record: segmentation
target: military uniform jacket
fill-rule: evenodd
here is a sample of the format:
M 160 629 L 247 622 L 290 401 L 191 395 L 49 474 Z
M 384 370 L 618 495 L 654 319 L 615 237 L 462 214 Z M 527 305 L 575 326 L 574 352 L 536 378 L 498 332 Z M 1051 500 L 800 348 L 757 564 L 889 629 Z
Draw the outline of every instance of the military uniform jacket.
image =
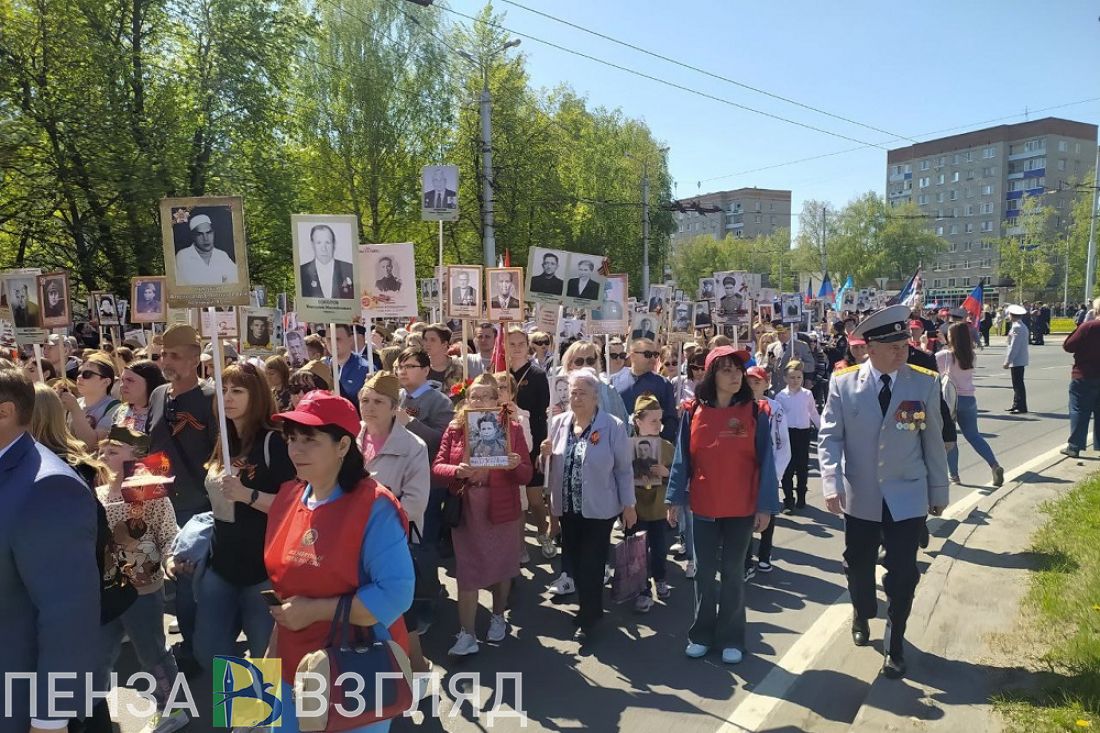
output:
M 948 471 L 939 404 L 941 398 L 939 380 L 934 372 L 907 364 L 900 367 L 892 387 L 891 402 L 884 418 L 877 398 L 881 385 L 873 378 L 869 362 L 834 372 L 819 432 L 819 454 L 824 495 L 827 499 L 839 495 L 844 513 L 864 520 L 881 521 L 883 500 L 895 521 L 926 515 L 930 506 L 946 506 L 948 501 Z

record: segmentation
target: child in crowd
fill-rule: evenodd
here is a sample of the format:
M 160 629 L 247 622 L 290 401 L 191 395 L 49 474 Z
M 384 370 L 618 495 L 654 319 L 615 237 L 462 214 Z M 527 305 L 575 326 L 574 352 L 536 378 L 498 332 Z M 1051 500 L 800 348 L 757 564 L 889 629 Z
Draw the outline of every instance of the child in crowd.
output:
M 753 366 L 745 372 L 754 396 L 760 405 L 761 411 L 770 416 L 771 435 L 777 476 L 783 476 L 791 459 L 791 449 L 786 420 L 783 409 L 777 401 L 765 396 L 770 386 L 770 378 L 766 370 L 760 366 Z M 775 525 L 774 519 L 761 534 L 757 554 L 757 561 L 754 566 L 752 559 L 752 545 L 751 540 L 745 558 L 745 577 L 746 581 L 753 577 L 757 572 L 768 573 L 773 569 L 770 561 Z
M 495 372 L 494 376 L 498 384 L 499 396 L 499 404 L 503 407 L 508 409 L 512 420 L 518 423 L 523 431 L 528 453 L 532 450 L 533 444 L 530 422 L 530 412 L 518 407 L 514 400 L 516 383 L 514 378 L 509 371 Z M 521 565 L 528 563 L 530 559 L 525 540 L 525 522 L 520 521 L 519 539 L 521 551 L 520 556 Z M 521 487 L 520 494 L 522 512 L 525 517 L 528 506 L 526 487 Z
M 674 455 L 674 447 L 670 442 L 659 437 L 662 429 L 663 410 L 658 400 L 652 395 L 646 394 L 637 398 L 633 419 L 635 436 L 653 438 L 658 444 L 658 450 L 649 455 L 634 458 L 637 523 L 626 533 L 631 534 L 644 530 L 647 535 L 649 563 L 649 576 L 655 584 L 657 597 L 663 600 L 669 598 L 670 592 L 666 579 L 667 531 L 667 508 L 664 502 L 666 482 Z M 646 590 L 635 599 L 635 612 L 648 613 L 654 602 L 648 582 Z M 643 466 L 645 472 L 640 474 Z
M 809 468 L 809 448 L 813 430 L 820 428 L 820 416 L 812 394 L 803 388 L 803 363 L 798 360 L 790 360 L 785 371 L 786 387 L 776 395 L 776 400 L 782 408 L 787 421 L 791 452 L 791 458 L 783 475 L 784 514 L 793 514 L 794 510 L 805 508 Z M 797 499 L 793 481 L 797 475 Z

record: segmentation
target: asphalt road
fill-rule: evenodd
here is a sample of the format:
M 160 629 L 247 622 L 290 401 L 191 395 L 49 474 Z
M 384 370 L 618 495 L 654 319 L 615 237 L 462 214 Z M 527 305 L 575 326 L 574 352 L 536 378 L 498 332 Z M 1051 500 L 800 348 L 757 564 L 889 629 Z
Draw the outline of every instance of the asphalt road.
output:
M 683 562 L 672 563 L 668 572 L 673 595 L 643 616 L 634 614 L 630 603 L 612 608 L 590 650 L 582 654 L 570 639 L 573 628 L 569 621 L 574 605 L 552 601 L 544 590 L 557 574 L 557 561 L 543 561 L 532 544 L 531 556 L 540 561 L 525 567 L 512 597 L 509 636 L 500 644 L 483 643 L 479 655 L 450 660 L 446 653 L 458 628 L 454 601 L 442 602 L 424 645 L 442 687 L 437 716 L 426 701 L 411 719 L 396 722 L 392 729 L 434 731 L 521 730 L 519 719 L 486 717 L 491 708 L 525 710 L 528 731 L 572 729 L 654 731 L 709 731 L 746 729 L 726 721 L 747 719 L 796 688 L 783 670 L 768 676 L 793 657 L 826 658 L 845 645 L 847 624 L 814 624 L 843 610 L 834 605 L 845 589 L 840 562 L 843 540 L 840 519 L 825 512 L 814 465 L 808 508 L 794 517 L 779 516 L 775 535 L 774 572 L 756 577 L 747 588 L 748 648 L 744 662 L 735 666 L 723 665 L 716 652 L 701 660 L 689 660 L 682 654 L 692 614 L 692 582 L 683 576 Z M 1031 363 L 1026 374 L 1030 414 L 1017 416 L 1005 413 L 1012 399 L 1008 372 L 1001 369 L 1003 338 L 979 354 L 977 378 L 980 428 L 1007 471 L 1064 444 L 1068 431 L 1066 391 L 1071 360 L 1060 348 L 1061 337 L 1053 337 L 1042 347 L 1031 347 Z M 952 504 L 989 485 L 990 470 L 964 440 L 961 444 L 960 472 L 963 484 L 950 487 Z M 850 676 L 839 676 L 814 689 L 818 699 L 838 709 L 829 718 L 840 719 L 857 709 L 861 689 Z M 209 730 L 211 680 L 201 677 L 190 684 L 201 715 L 187 730 Z M 143 723 L 122 713 L 115 718 L 125 733 L 137 733 Z M 488 626 L 488 594 L 483 594 L 477 634 L 483 639 Z M 462 690 L 480 702 L 455 704 L 453 690 Z M 520 675 L 520 695 L 513 680 L 500 685 L 497 674 Z M 130 655 L 125 656 L 119 672 L 136 668 Z M 132 699 L 133 691 L 121 690 L 119 701 Z M 447 577 L 451 598 L 455 597 L 454 577 Z M 758 686 L 767 677 L 767 700 Z

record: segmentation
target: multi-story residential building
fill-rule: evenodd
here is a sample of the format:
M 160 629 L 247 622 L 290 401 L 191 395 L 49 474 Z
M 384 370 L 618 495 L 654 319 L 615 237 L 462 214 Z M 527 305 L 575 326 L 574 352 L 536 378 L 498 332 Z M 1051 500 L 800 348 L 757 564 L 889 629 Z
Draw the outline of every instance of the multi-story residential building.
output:
M 676 227 L 671 236 L 671 245 L 674 250 L 677 243 L 701 235 L 708 234 L 719 240 L 730 234 L 736 238 L 749 239 L 768 234 L 780 229 L 791 227 L 791 191 L 754 188 L 744 188 L 735 190 L 710 193 L 680 200 L 674 203 Z
M 1022 233 L 1017 216 L 1024 197 L 1041 196 L 1042 205 L 1055 208 L 1051 225 L 1063 234 L 1070 225 L 1074 192 L 1067 184 L 1087 178 L 1093 169 L 1097 142 L 1097 125 L 1056 118 L 993 127 L 942 138 L 888 151 L 887 162 L 887 200 L 891 206 L 912 201 L 927 216 L 930 227 L 949 242 L 948 250 L 931 263 L 925 263 L 926 300 L 955 303 L 979 282 L 996 284 L 998 277 L 998 253 L 994 242 L 1001 237 Z

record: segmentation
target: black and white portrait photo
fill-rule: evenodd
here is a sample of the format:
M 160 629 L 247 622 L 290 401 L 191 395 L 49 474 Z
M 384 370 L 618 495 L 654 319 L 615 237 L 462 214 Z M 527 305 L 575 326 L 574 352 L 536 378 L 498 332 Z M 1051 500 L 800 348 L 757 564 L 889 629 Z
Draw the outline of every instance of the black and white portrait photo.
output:
M 523 321 L 522 274 L 522 268 L 488 268 L 486 271 L 488 292 L 487 294 L 488 316 L 489 321 Z
M 749 319 L 748 307 L 749 295 L 749 286 L 743 277 L 743 273 L 731 272 L 716 273 L 716 281 L 719 286 L 719 295 L 717 320 L 722 323 L 732 323 L 737 324 L 746 323 Z
M 541 300 L 559 300 L 564 296 L 565 282 L 561 277 L 565 268 L 566 253 L 535 247 L 530 250 L 527 273 L 528 277 L 527 292 L 529 297 L 542 296 Z
M 651 285 L 648 294 L 648 310 L 653 313 L 660 314 L 664 313 L 671 299 L 672 290 L 670 287 L 662 285 Z
M 305 344 L 305 338 L 302 332 L 296 329 L 287 329 L 284 333 L 284 344 L 287 350 L 287 357 L 292 367 L 299 368 L 307 362 L 308 356 Z
M 671 333 L 688 334 L 694 329 L 693 310 L 693 303 L 686 301 L 675 301 L 672 307 L 671 329 Z
M 46 329 L 67 327 L 71 322 L 71 309 L 70 304 L 68 274 L 64 272 L 60 272 L 38 276 L 39 297 L 41 305 L 41 327 Z
M 449 266 L 447 278 L 450 285 L 448 304 L 447 317 L 459 319 L 466 318 L 480 318 L 482 309 L 480 284 L 481 278 L 481 266 L 474 266 L 463 265 L 459 266 Z
M 248 305 L 249 297 L 247 251 L 244 233 L 242 200 L 238 197 L 195 197 L 191 198 L 166 198 L 161 201 L 161 221 L 169 306 L 180 308 L 214 305 Z
M 132 281 L 131 295 L 132 309 L 131 320 L 135 323 L 166 322 L 165 279 L 162 277 L 134 277 Z
M 439 280 L 435 278 L 423 278 L 418 281 L 421 301 L 422 305 L 426 308 L 434 308 L 439 307 L 440 303 L 439 294 Z
M 40 309 L 38 299 L 37 274 L 23 274 L 24 271 L 17 274 L 11 272 L 3 274 L 4 303 L 11 308 L 14 327 L 18 329 L 35 328 L 40 328 Z
M 375 285 L 376 289 L 380 292 L 398 292 L 401 288 L 402 282 L 399 276 L 400 273 L 392 256 L 383 256 L 377 259 L 375 273 L 376 278 Z
M 631 340 L 644 339 L 656 340 L 657 332 L 658 317 L 654 314 L 646 312 L 634 314 L 631 333 Z
M 714 300 L 716 296 L 715 280 L 711 277 L 707 278 L 699 278 L 698 295 L 698 300 Z
M 782 319 L 784 323 L 798 323 L 802 318 L 802 297 L 797 294 L 787 294 L 782 297 Z
M 415 317 L 418 313 L 414 274 L 415 270 L 414 244 L 410 242 L 382 244 L 362 244 L 358 245 L 359 271 L 365 273 L 374 273 L 369 277 L 364 277 L 360 294 L 361 315 L 365 318 L 388 318 Z
M 661 482 L 661 477 L 656 474 L 654 470 L 660 463 L 660 437 L 643 437 L 637 436 L 632 438 L 633 452 L 632 465 L 635 485 L 644 486 Z
M 550 393 L 550 404 L 549 408 L 551 417 L 561 414 L 569 410 L 569 387 L 567 375 L 556 375 L 548 378 Z
M 301 214 L 291 216 L 295 278 L 295 304 L 299 318 L 308 322 L 351 324 L 359 314 L 359 270 L 357 263 L 358 230 L 356 217 L 343 215 L 311 215 Z
M 701 300 L 695 302 L 694 315 L 694 328 L 698 329 L 711 326 L 713 323 L 711 315 L 711 300 Z
M 603 298 L 590 310 L 589 325 L 589 334 L 624 334 L 630 325 L 627 316 L 627 308 L 628 276 L 624 274 L 609 275 L 603 285 Z
M 441 165 L 437 166 L 425 166 L 422 170 L 422 202 L 421 219 L 427 221 L 456 221 L 458 217 L 458 167 L 453 165 Z
M 758 321 L 765 324 L 773 322 L 775 319 L 774 306 L 771 302 L 765 303 L 761 302 L 757 308 Z
M 468 410 L 465 415 L 467 463 L 474 468 L 505 468 L 509 465 L 510 452 L 510 436 L 506 423 L 502 423 L 499 412 L 495 410 Z
M 274 353 L 276 340 L 274 336 L 274 326 L 276 313 L 274 309 L 254 307 L 240 308 L 240 331 L 242 335 L 240 343 L 241 351 L 245 356 L 266 356 Z
M 93 292 L 98 321 L 101 326 L 115 326 L 120 325 L 118 314 L 118 310 L 115 295 L 104 292 Z
M 597 259 L 603 259 L 591 256 L 571 254 L 570 277 L 567 282 L 566 291 L 566 298 L 583 300 L 597 303 L 601 298 L 601 286 L 603 278 L 597 275 Z
M 263 316 L 248 315 L 247 319 L 245 337 L 247 345 L 253 347 L 266 347 L 270 345 L 272 328 L 270 319 Z

